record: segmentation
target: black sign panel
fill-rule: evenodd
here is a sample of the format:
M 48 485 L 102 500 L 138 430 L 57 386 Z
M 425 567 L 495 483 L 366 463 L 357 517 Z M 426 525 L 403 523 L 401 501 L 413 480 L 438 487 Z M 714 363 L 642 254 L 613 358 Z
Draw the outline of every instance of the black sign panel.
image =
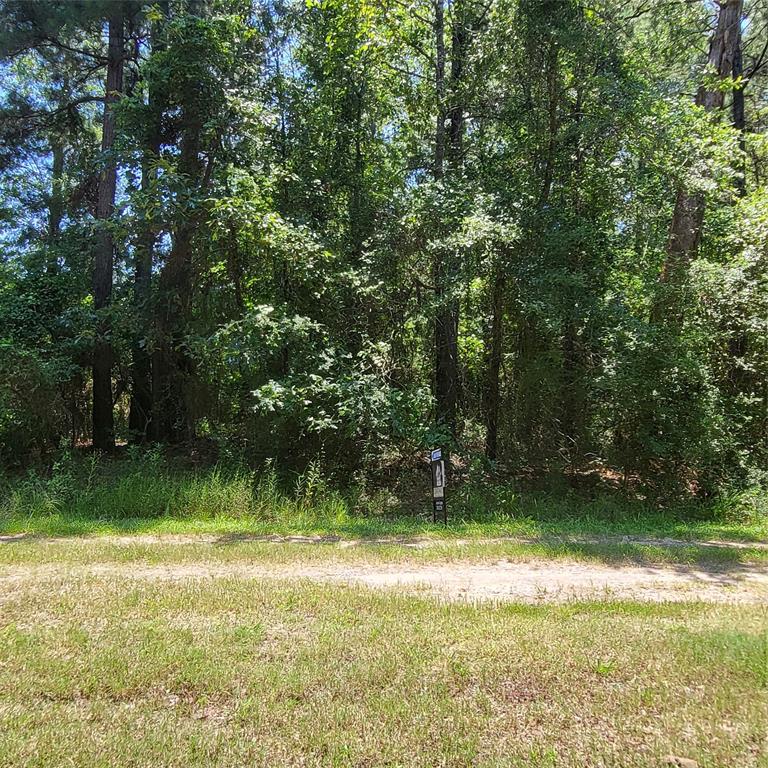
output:
M 445 468 L 445 463 L 442 453 L 442 449 L 434 449 L 431 453 L 432 494 L 433 500 L 433 523 L 440 519 L 447 524 L 447 508 L 445 496 L 446 477 Z

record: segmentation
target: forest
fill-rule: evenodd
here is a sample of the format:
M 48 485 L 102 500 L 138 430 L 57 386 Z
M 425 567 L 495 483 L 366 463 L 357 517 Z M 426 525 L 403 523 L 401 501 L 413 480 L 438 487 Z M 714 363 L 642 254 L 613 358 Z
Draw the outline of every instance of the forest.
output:
M 768 483 L 768 1 L 752 0 L 1 0 L 0 9 L 0 465 L 10 474 L 53 462 L 63 451 L 141 454 L 150 445 L 180 456 L 301 472 L 316 461 L 342 481 L 363 471 L 423 466 L 432 447 L 450 452 L 453 474 L 576 487 L 596 482 L 654 499 L 707 499 Z

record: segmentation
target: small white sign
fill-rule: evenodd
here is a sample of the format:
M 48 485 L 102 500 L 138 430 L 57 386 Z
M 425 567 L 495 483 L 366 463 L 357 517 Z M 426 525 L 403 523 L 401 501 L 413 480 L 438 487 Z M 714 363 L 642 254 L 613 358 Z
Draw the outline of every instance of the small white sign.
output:
M 440 460 L 433 463 L 433 486 L 441 488 L 445 486 L 445 469 L 443 460 Z

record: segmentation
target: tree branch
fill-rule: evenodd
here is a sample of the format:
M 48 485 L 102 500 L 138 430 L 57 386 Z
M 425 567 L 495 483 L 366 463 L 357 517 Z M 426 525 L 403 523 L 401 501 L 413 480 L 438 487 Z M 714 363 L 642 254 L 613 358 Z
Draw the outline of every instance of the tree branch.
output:
M 43 117 L 52 117 L 82 104 L 88 103 L 103 102 L 104 96 L 84 96 L 69 102 L 55 109 L 47 110 L 39 110 L 21 114 L 6 116 L 7 119 L 13 119 L 21 121 Z

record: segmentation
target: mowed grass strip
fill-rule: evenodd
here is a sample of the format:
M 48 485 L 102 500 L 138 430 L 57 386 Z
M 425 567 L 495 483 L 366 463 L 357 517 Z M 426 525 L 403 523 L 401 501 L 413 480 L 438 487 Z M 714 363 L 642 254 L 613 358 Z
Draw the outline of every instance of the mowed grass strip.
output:
M 108 503 L 105 510 L 94 509 L 90 515 L 83 514 L 81 509 L 47 510 L 40 512 L 22 505 L 18 510 L 7 512 L 0 501 L 0 536 L 25 533 L 53 537 L 138 534 L 161 535 L 184 535 L 205 534 L 225 536 L 313 535 L 339 537 L 343 539 L 372 539 L 384 537 L 427 537 L 440 540 L 522 537 L 639 536 L 696 540 L 716 539 L 725 541 L 762 542 L 768 540 L 768 518 L 764 515 L 730 521 L 704 515 L 699 519 L 685 519 L 673 511 L 652 513 L 619 513 L 615 516 L 591 514 L 588 506 L 567 512 L 535 506 L 518 516 L 487 514 L 479 520 L 452 513 L 448 525 L 430 522 L 426 513 L 421 516 L 388 515 L 379 517 L 340 515 L 332 517 L 314 509 L 291 515 L 270 514 L 265 520 L 249 513 L 237 517 L 229 507 L 211 514 L 191 512 L 189 517 L 175 516 L 172 510 L 158 513 L 148 509 L 146 517 L 110 517 Z
M 765 742 L 768 707 L 768 617 L 763 607 L 602 603 L 537 606 L 472 607 L 336 586 L 222 578 L 179 581 L 135 581 L 117 576 L 98 578 L 57 573 L 36 580 L 6 581 L 0 589 L 0 764 L 4 766 L 203 766 L 315 765 L 320 766 L 656 766 L 667 752 L 697 759 L 701 766 L 766 766 Z
M 545 559 L 616 564 L 641 564 L 700 565 L 724 569 L 751 564 L 768 566 L 768 547 L 756 544 L 739 543 L 719 546 L 694 541 L 676 543 L 610 540 L 601 541 L 565 537 L 532 539 L 452 540 L 428 539 L 364 539 L 355 541 L 331 540 L 300 543 L 289 541 L 270 541 L 246 535 L 183 535 L 53 538 L 28 534 L 0 542 L 0 567 L 49 563 L 80 565 L 108 562 L 119 563 L 173 564 L 258 562 L 268 564 L 309 564 L 326 562 L 419 564 L 461 562 L 485 563 L 503 560 L 521 562 Z

